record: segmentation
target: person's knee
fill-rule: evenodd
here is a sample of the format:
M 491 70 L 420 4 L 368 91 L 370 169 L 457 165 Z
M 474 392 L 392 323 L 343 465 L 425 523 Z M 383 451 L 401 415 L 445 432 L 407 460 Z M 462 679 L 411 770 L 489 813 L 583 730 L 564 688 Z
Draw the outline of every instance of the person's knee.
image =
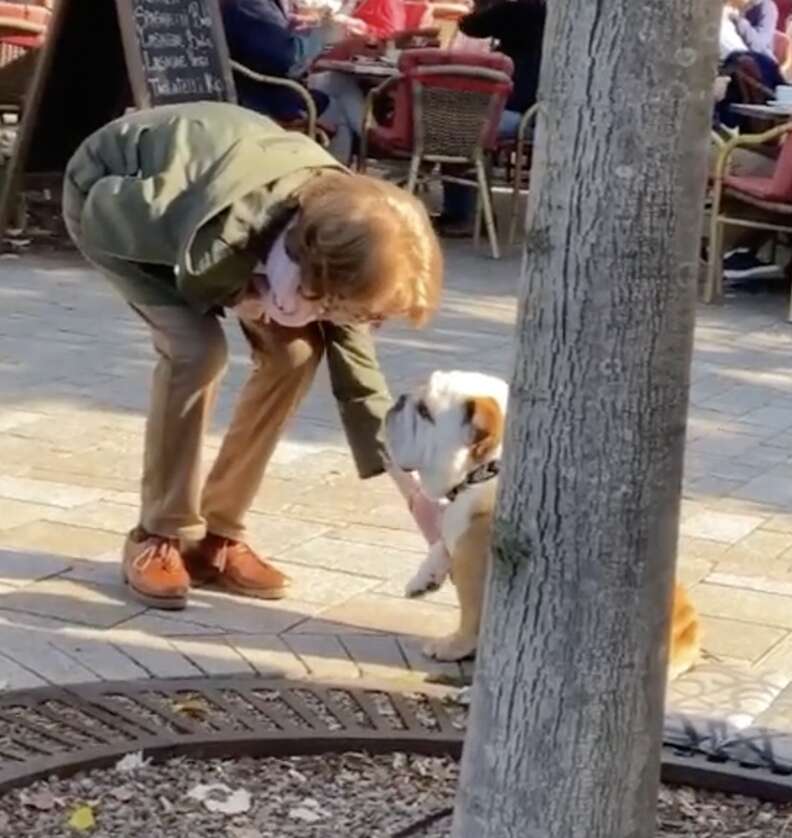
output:
M 220 377 L 225 370 L 228 362 L 228 351 L 226 341 L 221 328 L 218 325 L 217 329 L 207 329 L 188 342 L 184 342 L 173 348 L 171 355 L 171 361 L 174 366 L 193 377 L 198 382 L 202 384 L 208 384 Z
M 304 373 L 312 373 L 321 361 L 324 349 L 324 345 L 321 334 L 318 329 L 305 329 L 292 337 L 279 343 L 276 361 L 282 367 L 297 374 Z
M 324 355 L 324 340 L 321 330 L 315 325 L 309 325 L 304 328 L 282 327 L 272 323 L 262 331 L 243 324 L 242 329 L 251 348 L 254 364 L 261 369 L 287 375 L 312 375 Z

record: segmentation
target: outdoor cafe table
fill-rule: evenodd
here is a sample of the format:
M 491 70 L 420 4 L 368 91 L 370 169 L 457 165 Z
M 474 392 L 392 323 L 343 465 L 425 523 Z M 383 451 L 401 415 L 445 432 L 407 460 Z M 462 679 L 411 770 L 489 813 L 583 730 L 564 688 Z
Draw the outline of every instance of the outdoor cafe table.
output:
M 746 104 L 732 104 L 729 109 L 734 113 L 770 122 L 783 123 L 788 121 L 792 122 L 792 108 L 786 107 L 780 107 L 772 105 Z
M 398 70 L 395 65 L 381 60 L 365 58 L 349 59 L 320 58 L 313 65 L 312 72 L 324 72 L 331 71 L 343 73 L 353 76 L 360 81 L 362 85 L 373 86 L 387 79 L 398 75 Z

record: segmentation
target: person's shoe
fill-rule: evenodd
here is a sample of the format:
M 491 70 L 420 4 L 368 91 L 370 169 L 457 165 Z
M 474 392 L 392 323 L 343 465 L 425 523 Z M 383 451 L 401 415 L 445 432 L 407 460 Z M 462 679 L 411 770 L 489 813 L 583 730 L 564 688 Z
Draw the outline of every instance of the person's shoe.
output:
M 723 277 L 730 282 L 736 282 L 755 279 L 781 279 L 784 275 L 782 268 L 777 265 L 764 262 L 757 257 L 753 252 L 746 248 L 740 248 L 725 254 L 723 264 Z
M 178 545 L 178 540 L 155 535 L 146 532 L 141 526 L 128 533 L 123 551 L 122 572 L 124 582 L 128 585 L 133 596 L 147 606 L 167 610 L 180 610 L 186 608 L 190 582 L 190 578 L 185 567 Z
M 290 579 L 261 557 L 246 543 L 229 539 L 209 533 L 187 556 L 188 568 L 191 576 L 198 581 L 210 582 L 226 590 L 243 595 L 263 599 L 280 599 L 285 596 L 290 585 Z

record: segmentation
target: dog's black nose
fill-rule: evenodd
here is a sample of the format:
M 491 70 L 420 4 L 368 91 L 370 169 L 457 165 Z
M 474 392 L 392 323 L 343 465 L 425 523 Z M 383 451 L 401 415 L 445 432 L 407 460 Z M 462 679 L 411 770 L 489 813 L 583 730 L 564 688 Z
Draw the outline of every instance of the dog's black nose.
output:
M 397 412 L 399 412 L 403 410 L 406 404 L 407 400 L 407 396 L 403 393 L 397 400 L 393 409 Z

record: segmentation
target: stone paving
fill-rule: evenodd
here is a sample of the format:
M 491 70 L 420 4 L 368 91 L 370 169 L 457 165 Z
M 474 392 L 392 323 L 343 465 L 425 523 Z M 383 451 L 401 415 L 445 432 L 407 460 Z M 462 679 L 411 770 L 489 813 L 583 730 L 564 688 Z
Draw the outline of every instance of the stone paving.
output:
M 321 376 L 278 450 L 249 522 L 255 544 L 275 556 L 295 580 L 294 596 L 280 603 L 253 602 L 206 590 L 196 591 L 187 611 L 162 615 L 129 600 L 119 580 L 117 556 L 124 532 L 136 523 L 137 483 L 151 354 L 145 329 L 94 273 L 73 256 L 0 259 L 0 682 L 9 689 L 97 680 L 243 673 L 284 674 L 321 678 L 456 679 L 469 675 L 469 667 L 431 663 L 421 655 L 419 637 L 445 633 L 456 619 L 450 586 L 420 601 L 406 601 L 400 593 L 425 550 L 399 497 L 386 480 L 358 482 L 348 456 L 325 378 Z M 707 656 L 700 666 L 672 687 L 672 703 L 684 709 L 725 713 L 742 724 L 756 718 L 792 726 L 792 393 L 792 328 L 783 319 L 785 302 L 778 296 L 731 299 L 723 308 L 701 308 L 697 328 L 679 567 L 703 616 Z M 426 332 L 387 327 L 380 336 L 380 357 L 395 390 L 439 367 L 468 368 L 509 375 L 517 256 L 497 263 L 461 244 L 450 249 L 447 291 L 442 313 Z M 206 455 L 211 458 L 246 368 L 245 348 L 232 326 L 232 359 Z

